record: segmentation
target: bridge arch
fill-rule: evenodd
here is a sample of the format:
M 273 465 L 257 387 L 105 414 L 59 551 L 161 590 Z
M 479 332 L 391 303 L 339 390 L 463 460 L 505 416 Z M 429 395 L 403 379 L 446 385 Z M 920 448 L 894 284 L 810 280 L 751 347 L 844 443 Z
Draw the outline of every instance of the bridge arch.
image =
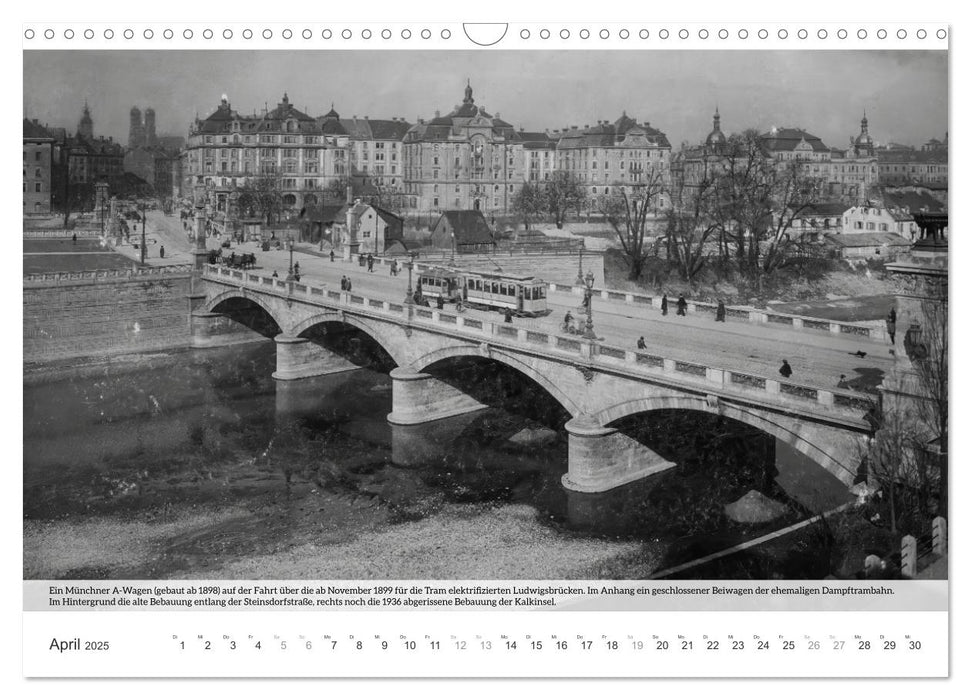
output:
M 535 382 L 555 399 L 572 417 L 580 413 L 580 407 L 552 381 L 542 373 L 518 357 L 502 350 L 483 344 L 479 345 L 470 343 L 444 347 L 428 353 L 411 362 L 412 368 L 420 372 L 434 364 L 445 359 L 465 357 L 476 357 L 494 360 L 511 367 Z
M 343 314 L 335 310 L 327 310 L 309 317 L 298 323 L 289 330 L 290 335 L 297 337 L 311 328 L 324 323 L 343 323 L 353 327 L 366 334 L 389 355 L 398 367 L 407 364 L 398 348 L 398 344 L 389 339 L 386 333 L 367 320 L 350 314 Z
M 234 299 L 242 299 L 253 303 L 261 307 L 273 320 L 280 328 L 286 327 L 280 320 L 272 307 L 265 302 L 261 295 L 255 294 L 249 295 L 239 290 L 233 289 L 221 293 L 211 299 L 207 300 L 205 310 L 210 313 L 219 313 L 214 310 L 222 303 Z
M 793 430 L 792 425 L 808 425 L 790 420 L 788 425 L 771 414 L 722 402 L 710 402 L 704 397 L 681 395 L 636 399 L 615 404 L 591 416 L 603 426 L 636 414 L 668 409 L 678 409 L 704 412 L 733 419 L 756 428 L 780 440 L 807 457 L 845 484 L 850 485 L 856 480 L 858 469 L 853 459 L 862 458 L 863 453 L 853 454 L 847 460 L 845 455 L 840 455 L 838 444 L 846 441 L 834 439 L 836 432 L 849 438 L 851 431 L 822 427 L 801 431 Z M 863 435 L 852 436 L 850 442 L 854 445 L 862 445 Z

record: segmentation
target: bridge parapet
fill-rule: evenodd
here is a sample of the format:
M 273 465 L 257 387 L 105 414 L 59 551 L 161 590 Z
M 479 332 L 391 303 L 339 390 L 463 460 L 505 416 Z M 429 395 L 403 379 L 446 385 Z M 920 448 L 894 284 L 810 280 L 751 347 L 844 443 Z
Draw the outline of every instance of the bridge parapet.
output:
M 192 265 L 183 264 L 152 267 L 120 269 L 110 269 L 62 272 L 36 273 L 23 276 L 23 282 L 25 286 L 55 286 L 63 284 L 74 284 L 104 280 L 151 277 L 155 278 L 173 275 L 183 276 L 192 272 Z
M 284 298 L 288 305 L 296 302 L 331 307 L 342 312 L 372 317 L 399 325 L 486 345 L 514 353 L 537 356 L 577 366 L 587 376 L 600 372 L 668 386 L 677 390 L 758 404 L 778 411 L 780 407 L 812 417 L 865 428 L 861 414 L 873 406 L 874 398 L 867 394 L 776 379 L 744 372 L 635 351 L 573 336 L 566 336 L 426 307 L 412 306 L 352 293 L 281 280 L 244 271 L 208 265 L 203 273 L 206 280 Z
M 887 340 L 886 330 L 882 326 L 874 327 L 858 323 L 846 323 L 820 318 L 781 313 L 744 307 L 726 306 L 726 321 L 744 322 L 797 330 L 816 331 L 841 335 L 850 335 L 875 341 Z M 662 296 L 634 293 L 626 291 L 601 288 L 594 288 L 593 293 L 603 300 L 633 306 L 650 307 L 660 310 Z M 714 319 L 718 304 L 710 302 L 687 300 L 687 314 L 705 315 Z M 586 291 L 583 286 L 550 282 L 550 290 L 580 296 Z M 669 298 L 669 303 L 673 305 L 675 300 Z

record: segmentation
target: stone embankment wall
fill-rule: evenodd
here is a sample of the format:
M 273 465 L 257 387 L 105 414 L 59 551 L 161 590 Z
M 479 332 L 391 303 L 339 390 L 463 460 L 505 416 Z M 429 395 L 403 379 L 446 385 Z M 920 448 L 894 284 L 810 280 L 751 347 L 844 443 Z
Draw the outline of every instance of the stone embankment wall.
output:
M 187 265 L 138 271 L 114 271 L 95 273 L 62 273 L 25 276 L 23 290 L 24 361 L 28 363 L 72 358 L 169 349 L 191 345 L 189 305 L 191 276 Z

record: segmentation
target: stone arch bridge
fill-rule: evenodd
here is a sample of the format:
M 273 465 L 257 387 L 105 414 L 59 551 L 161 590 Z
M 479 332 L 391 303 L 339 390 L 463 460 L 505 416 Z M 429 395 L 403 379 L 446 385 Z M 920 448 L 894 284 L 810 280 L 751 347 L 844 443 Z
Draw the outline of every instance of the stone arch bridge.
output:
M 683 409 L 721 415 L 755 427 L 775 437 L 777 445 L 823 468 L 847 487 L 856 481 L 871 429 L 864 417 L 872 402 L 868 395 L 757 376 L 727 367 L 712 367 L 620 348 L 572 336 L 538 332 L 487 319 L 482 314 L 456 313 L 292 282 L 244 271 L 207 266 L 192 302 L 193 342 L 199 347 L 222 344 L 225 332 L 234 324 L 226 320 L 227 309 L 258 306 L 272 319 L 277 351 L 276 379 L 287 380 L 344 371 L 355 366 L 312 340 L 313 331 L 323 324 L 339 323 L 354 327 L 373 339 L 394 360 L 391 423 L 405 425 L 428 422 L 481 409 L 483 404 L 427 372 L 435 363 L 451 358 L 470 357 L 487 358 L 514 368 L 546 390 L 572 417 L 566 424 L 569 440 L 568 472 L 562 477 L 565 488 L 586 493 L 605 491 L 675 466 L 611 425 L 626 417 L 659 409 Z

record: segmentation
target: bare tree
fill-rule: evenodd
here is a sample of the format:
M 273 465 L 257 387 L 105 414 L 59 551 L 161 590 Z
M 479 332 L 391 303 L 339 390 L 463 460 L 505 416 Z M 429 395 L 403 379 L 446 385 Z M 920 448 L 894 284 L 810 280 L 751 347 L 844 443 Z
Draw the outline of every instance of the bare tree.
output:
M 528 230 L 532 220 L 542 215 L 547 209 L 546 198 L 543 191 L 539 187 L 528 182 L 524 182 L 522 186 L 513 197 L 512 209 L 515 214 L 522 218 L 524 228 Z
M 933 295 L 921 301 L 921 314 L 923 321 L 919 328 L 906 330 L 905 346 L 920 380 L 921 398 L 917 404 L 917 412 L 921 423 L 929 433 L 921 445 L 921 453 L 931 471 L 939 480 L 939 500 L 942 511 L 946 508 L 948 493 L 948 433 L 949 410 L 948 378 L 949 374 L 948 311 L 946 285 L 927 280 L 924 287 Z
M 924 281 L 925 292 L 931 292 L 920 302 L 920 321 L 912 324 L 905 334 L 904 347 L 913 369 L 895 369 L 885 382 L 896 389 L 884 393 L 878 426 L 868 454 L 871 474 L 885 491 L 890 509 L 891 529 L 896 531 L 902 521 L 908 528 L 938 514 L 946 514 L 948 493 L 948 304 L 944 284 Z
M 647 224 L 652 217 L 656 218 L 660 205 L 661 197 L 666 187 L 662 172 L 652 169 L 645 173 L 642 181 L 631 183 L 616 183 L 610 187 L 610 193 L 599 198 L 596 203 L 599 211 L 603 213 L 618 237 L 625 257 L 629 265 L 628 279 L 633 280 L 639 279 L 644 263 L 650 255 L 650 248 L 645 245 L 648 233 Z
M 671 207 L 666 213 L 665 239 L 668 246 L 669 259 L 675 259 L 682 278 L 690 284 L 703 267 L 706 256 L 706 247 L 710 239 L 719 229 L 717 221 L 712 215 L 713 196 L 712 182 L 706 171 L 697 183 L 686 183 L 683 178 L 675 184 L 671 193 Z
M 732 245 L 741 270 L 761 284 L 763 275 L 770 274 L 784 264 L 791 249 L 797 242 L 791 236 L 792 223 L 809 207 L 820 199 L 821 181 L 806 174 L 806 161 L 796 160 L 777 161 L 764 149 L 759 132 L 750 129 L 738 135 L 732 135 L 719 158 L 717 173 L 714 178 L 715 203 L 712 211 L 717 220 L 720 233 L 724 240 Z M 727 245 L 722 249 L 728 253 Z
M 818 202 L 821 189 L 821 180 L 806 175 L 804 164 L 798 161 L 789 161 L 783 164 L 778 164 L 772 173 L 769 190 L 773 209 L 775 213 L 767 222 L 771 222 L 767 229 L 755 228 L 755 240 L 761 253 L 761 270 L 769 275 L 785 262 L 788 254 L 797 242 L 790 234 L 793 224 L 809 207 Z
M 279 178 L 273 175 L 264 175 L 247 178 L 246 182 L 239 188 L 239 193 L 237 204 L 241 213 L 248 217 L 258 217 L 268 224 L 273 223 L 274 218 L 279 216 L 283 209 L 283 201 Z
M 354 195 L 354 188 L 351 179 L 345 176 L 341 176 L 331 180 L 324 189 L 323 195 L 326 200 L 340 202 L 342 203 L 346 201 L 348 184 L 352 186 L 352 199 Z
M 547 211 L 554 220 L 557 228 L 563 228 L 567 213 L 571 211 L 579 211 L 586 203 L 587 197 L 583 187 L 578 179 L 572 173 L 556 171 L 545 185 L 543 194 Z

